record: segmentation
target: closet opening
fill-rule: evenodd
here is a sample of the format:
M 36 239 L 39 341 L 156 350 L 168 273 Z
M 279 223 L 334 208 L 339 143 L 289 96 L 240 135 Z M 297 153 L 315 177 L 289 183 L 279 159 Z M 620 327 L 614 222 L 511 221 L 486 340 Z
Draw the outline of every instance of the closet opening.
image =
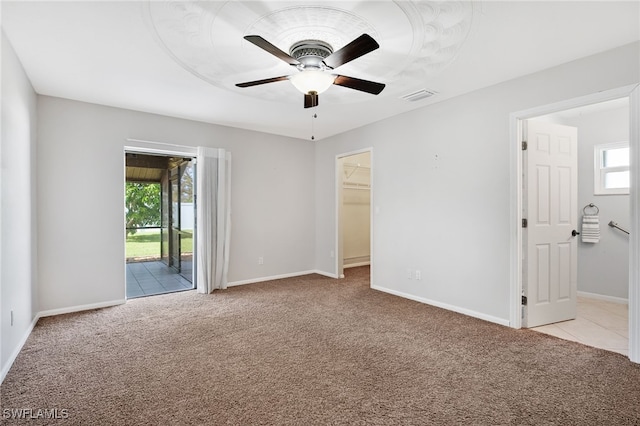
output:
M 344 278 L 346 268 L 371 266 L 371 236 L 372 232 L 371 209 L 371 186 L 372 154 L 370 149 L 362 152 L 351 153 L 338 156 L 336 164 L 337 173 L 338 238 L 337 263 L 338 276 Z

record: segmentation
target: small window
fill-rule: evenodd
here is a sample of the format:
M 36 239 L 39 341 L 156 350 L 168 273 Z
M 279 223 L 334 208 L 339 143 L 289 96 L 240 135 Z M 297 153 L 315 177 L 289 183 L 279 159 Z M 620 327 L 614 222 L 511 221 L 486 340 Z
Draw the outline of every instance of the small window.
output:
M 622 194 L 629 194 L 630 180 L 630 154 L 628 142 L 620 142 L 597 145 L 595 147 L 595 162 L 594 179 L 595 183 L 594 194 L 599 195 Z

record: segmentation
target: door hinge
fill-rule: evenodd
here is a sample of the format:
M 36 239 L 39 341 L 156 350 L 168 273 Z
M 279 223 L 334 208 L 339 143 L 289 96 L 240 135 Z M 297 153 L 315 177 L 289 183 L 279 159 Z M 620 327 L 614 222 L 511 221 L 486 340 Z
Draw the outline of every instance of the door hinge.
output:
M 527 304 L 527 296 L 521 296 L 521 304 L 524 306 L 528 305 Z
M 528 226 L 528 220 L 525 218 L 523 218 L 522 221 L 522 226 L 523 228 L 527 228 Z
M 527 150 L 528 146 L 527 142 L 526 141 L 522 141 L 522 150 Z

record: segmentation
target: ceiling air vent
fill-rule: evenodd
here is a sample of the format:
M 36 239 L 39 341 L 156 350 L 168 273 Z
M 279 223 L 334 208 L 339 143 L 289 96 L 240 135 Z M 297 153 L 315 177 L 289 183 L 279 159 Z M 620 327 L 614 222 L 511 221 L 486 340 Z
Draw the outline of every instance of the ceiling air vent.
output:
M 412 93 L 408 94 L 401 97 L 401 99 L 412 102 L 424 99 L 433 96 L 437 94 L 437 92 L 428 90 L 427 89 L 423 89 Z

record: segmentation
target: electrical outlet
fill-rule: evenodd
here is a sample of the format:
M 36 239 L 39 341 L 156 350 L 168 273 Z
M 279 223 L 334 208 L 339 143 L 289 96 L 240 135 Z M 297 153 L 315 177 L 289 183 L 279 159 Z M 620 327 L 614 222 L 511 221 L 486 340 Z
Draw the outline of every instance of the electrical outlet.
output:
M 421 280 L 421 272 L 420 270 L 416 270 L 415 273 L 415 279 L 417 280 Z
M 263 257 L 259 257 L 258 259 L 258 263 L 259 265 L 263 265 L 264 263 L 264 259 Z
M 412 271 L 411 269 L 407 269 L 407 279 L 412 279 Z
M 335 256 L 335 254 L 333 250 L 331 250 L 330 253 L 330 258 L 334 258 Z

